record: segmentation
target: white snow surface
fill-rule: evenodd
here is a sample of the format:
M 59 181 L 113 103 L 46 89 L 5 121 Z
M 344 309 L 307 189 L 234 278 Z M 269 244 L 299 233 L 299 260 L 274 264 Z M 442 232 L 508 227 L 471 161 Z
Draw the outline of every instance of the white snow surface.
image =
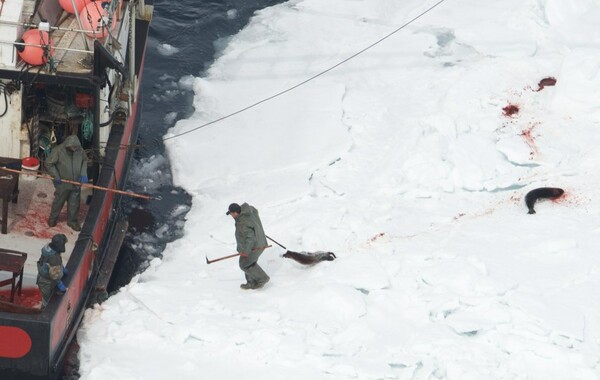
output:
M 600 148 L 600 0 L 508 0 L 500 2 L 449 0 L 368 51 L 303 86 L 242 113 L 167 142 L 175 182 L 194 196 L 183 238 L 168 245 L 163 256 L 108 301 L 87 311 L 79 336 L 82 379 L 600 379 L 600 203 Z M 183 78 L 194 90 L 195 115 L 178 121 L 166 137 L 174 136 L 231 113 L 288 88 L 336 64 L 387 35 L 435 3 L 415 0 L 293 0 L 260 11 L 228 44 L 203 78 Z M 205 260 L 236 253 L 233 220 L 224 214 L 230 202 L 247 202 L 258 208 L 267 234 L 293 251 L 335 251 L 337 260 L 307 267 L 280 256 L 286 251 L 274 244 L 258 261 L 272 279 L 261 291 L 240 290 L 244 278 L 235 258 L 207 265 Z M 528 215 L 523 196 L 536 187 L 561 187 L 566 194 L 557 201 L 537 201 L 535 215 Z M 537 90 L 541 79 L 555 77 L 556 85 Z M 509 116 L 502 109 L 513 104 L 519 111 Z

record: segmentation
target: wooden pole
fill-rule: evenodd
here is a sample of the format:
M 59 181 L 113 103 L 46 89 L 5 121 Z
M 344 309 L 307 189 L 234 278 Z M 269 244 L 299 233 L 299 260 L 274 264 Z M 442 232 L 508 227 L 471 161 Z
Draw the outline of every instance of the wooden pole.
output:
M 149 200 L 160 200 L 160 198 L 150 196 L 146 195 L 109 188 L 95 185 L 91 184 L 68 180 L 63 179 L 62 182 L 71 184 L 82 187 L 86 187 L 120 194 L 144 199 Z M 0 171 L 1 170 L 13 173 L 18 174 L 28 175 L 51 180 L 55 180 L 52 176 L 40 174 L 36 172 L 31 172 L 21 171 L 4 167 L 0 167 Z
M 230 258 L 235 257 L 240 255 L 240 253 L 236 253 L 238 254 L 234 254 L 222 257 L 213 260 L 209 260 L 206 256 L 206 263 L 209 264 L 223 260 Z
M 233 254 L 215 259 L 213 260 L 209 260 L 206 256 L 206 263 L 209 264 L 223 260 L 230 258 L 235 257 L 240 255 L 240 253 L 235 253 L 237 254 Z M 256 251 L 263 249 L 269 248 L 272 246 L 270 245 L 266 245 L 268 246 L 260 247 L 256 248 L 252 250 L 253 252 Z

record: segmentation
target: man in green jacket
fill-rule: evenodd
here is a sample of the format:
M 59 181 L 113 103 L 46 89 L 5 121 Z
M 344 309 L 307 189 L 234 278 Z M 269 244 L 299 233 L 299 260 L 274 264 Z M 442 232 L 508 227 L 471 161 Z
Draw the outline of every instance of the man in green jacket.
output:
M 234 203 L 230 204 L 226 215 L 231 215 L 235 221 L 235 234 L 237 245 L 237 250 L 240 254 L 239 259 L 239 265 L 241 269 L 245 273 L 246 283 L 239 286 L 243 289 L 255 289 L 262 288 L 270 279 L 269 277 L 258 264 L 257 261 L 267 245 L 267 241 L 259 215 L 258 210 L 245 202 L 241 205 Z
M 78 220 L 78 216 L 80 205 L 81 187 L 77 185 L 62 182 L 63 179 L 73 181 L 78 181 L 84 183 L 88 183 L 87 170 L 87 157 L 77 136 L 71 135 L 65 138 L 63 143 L 53 148 L 45 164 L 48 173 L 54 178 L 55 192 L 48 223 L 50 227 L 56 226 L 57 220 L 64 203 L 67 202 L 68 219 L 67 223 L 69 227 L 76 231 L 80 231 L 81 227 Z
M 62 281 L 63 276 L 67 275 L 68 271 L 63 265 L 61 253 L 65 252 L 66 246 L 68 239 L 64 234 L 57 234 L 52 237 L 51 243 L 46 244 L 42 249 L 40 258 L 37 263 L 38 274 L 36 282 L 42 295 L 42 308 L 46 307 L 55 289 L 62 295 L 68 290 Z

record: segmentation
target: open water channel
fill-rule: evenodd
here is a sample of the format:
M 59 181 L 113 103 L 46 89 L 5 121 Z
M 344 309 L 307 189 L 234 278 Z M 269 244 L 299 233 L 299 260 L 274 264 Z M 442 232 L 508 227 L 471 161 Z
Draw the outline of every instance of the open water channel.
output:
M 190 85 L 192 78 L 202 76 L 214 60 L 219 50 L 227 44 L 227 40 L 243 28 L 257 10 L 283 2 L 283 0 L 155 0 L 154 16 L 151 26 L 146 55 L 142 86 L 141 124 L 138 145 L 127 185 L 128 190 L 160 197 L 160 201 L 145 201 L 134 198 L 124 200 L 123 206 L 129 215 L 130 225 L 109 290 L 114 291 L 127 284 L 136 273 L 143 271 L 154 257 L 161 257 L 166 244 L 181 237 L 186 214 L 191 204 L 191 198 L 184 190 L 173 185 L 170 166 L 161 138 L 177 120 L 187 118 L 193 113 L 193 92 Z

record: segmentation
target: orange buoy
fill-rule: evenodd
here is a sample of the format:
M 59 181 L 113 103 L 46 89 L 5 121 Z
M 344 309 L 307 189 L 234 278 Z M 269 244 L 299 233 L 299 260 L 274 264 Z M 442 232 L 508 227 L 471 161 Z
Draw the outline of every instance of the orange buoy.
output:
M 48 59 L 54 52 L 52 40 L 47 32 L 36 29 L 30 29 L 24 33 L 22 37 L 18 42 L 24 43 L 26 45 L 16 45 L 19 56 L 28 64 L 36 66 L 44 64 L 48 62 Z M 40 46 L 28 46 L 30 45 L 42 45 Z M 46 52 L 46 51 L 48 46 L 50 51 Z
M 86 35 L 93 38 L 104 38 L 108 33 L 108 27 L 107 23 L 109 19 L 108 11 L 111 1 L 92 1 L 84 6 L 80 14 L 80 19 L 82 24 L 82 28 L 89 31 Z M 112 21 L 113 25 L 116 25 L 118 18 L 118 12 L 115 12 L 115 15 Z
M 61 6 L 67 13 L 74 14 L 75 12 L 72 0 L 59 0 L 59 2 Z M 75 5 L 77 14 L 79 14 L 85 5 L 91 1 L 92 0 L 74 0 Z

